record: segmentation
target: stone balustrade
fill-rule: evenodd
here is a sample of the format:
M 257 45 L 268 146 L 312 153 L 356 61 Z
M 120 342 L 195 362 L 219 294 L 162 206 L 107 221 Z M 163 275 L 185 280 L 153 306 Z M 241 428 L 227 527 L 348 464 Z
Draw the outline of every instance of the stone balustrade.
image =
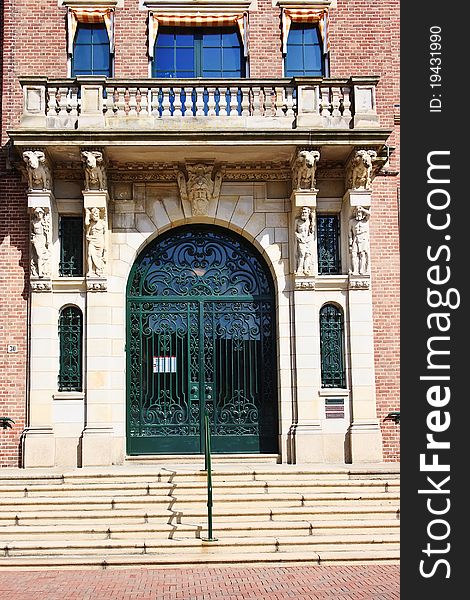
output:
M 193 129 L 246 128 L 250 129 L 335 128 L 346 129 L 378 127 L 375 94 L 378 77 L 368 77 L 341 79 L 303 78 L 285 79 L 167 79 L 121 80 L 102 77 L 82 76 L 75 79 L 54 79 L 42 77 L 25 77 L 20 80 L 23 91 L 23 111 L 19 127 L 31 129 L 160 129 Z

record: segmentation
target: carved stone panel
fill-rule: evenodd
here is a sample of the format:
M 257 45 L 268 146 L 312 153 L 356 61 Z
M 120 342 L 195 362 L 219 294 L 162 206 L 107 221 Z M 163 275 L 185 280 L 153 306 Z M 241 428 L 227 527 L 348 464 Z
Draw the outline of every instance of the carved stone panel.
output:
M 106 210 L 103 208 L 94 207 L 85 209 L 85 220 L 86 234 L 87 250 L 86 254 L 87 258 L 87 277 L 105 277 L 107 254 L 107 229 Z
M 304 206 L 299 215 L 294 222 L 295 256 L 295 274 L 298 276 L 310 276 L 314 275 L 314 254 L 315 250 L 314 246 L 315 242 L 315 216 L 314 212 L 311 208 Z
M 178 171 L 177 180 L 182 201 L 189 201 L 193 216 L 203 215 L 207 215 L 210 202 L 219 198 L 223 175 L 222 170 L 216 170 L 212 179 L 213 166 L 205 164 L 200 163 L 186 166 L 188 175 L 187 180 L 183 170 Z
M 31 214 L 30 238 L 31 242 L 31 260 L 30 267 L 31 277 L 36 278 L 49 278 L 51 275 L 51 248 L 52 242 L 51 219 L 50 209 L 47 207 L 35 207 Z
M 349 222 L 348 236 L 350 257 L 350 266 L 349 273 L 355 275 L 365 275 L 370 273 L 370 245 L 369 228 L 370 210 L 360 206 L 353 208 L 353 214 Z

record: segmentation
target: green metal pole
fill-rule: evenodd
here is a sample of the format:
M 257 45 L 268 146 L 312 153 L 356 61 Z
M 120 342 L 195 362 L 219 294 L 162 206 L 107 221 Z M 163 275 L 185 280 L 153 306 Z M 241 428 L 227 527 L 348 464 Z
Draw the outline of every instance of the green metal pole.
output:
M 207 501 L 208 513 L 208 536 L 207 541 L 215 541 L 218 539 L 213 537 L 213 524 L 212 522 L 213 518 L 212 509 L 213 507 L 212 490 L 211 456 L 211 446 L 210 429 L 209 416 L 206 412 L 204 419 L 205 429 L 205 469 L 207 473 L 207 483 L 208 497 Z

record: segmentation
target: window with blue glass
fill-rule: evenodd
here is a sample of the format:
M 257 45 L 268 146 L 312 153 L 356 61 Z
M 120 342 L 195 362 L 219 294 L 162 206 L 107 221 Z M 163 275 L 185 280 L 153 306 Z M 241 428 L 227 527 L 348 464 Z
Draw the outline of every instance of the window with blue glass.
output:
M 234 28 L 202 28 L 194 29 L 185 27 L 177 28 L 161 27 L 156 40 L 152 73 L 152 77 L 163 78 L 191 78 L 195 77 L 214 78 L 239 78 L 245 76 L 245 63 L 242 46 L 238 30 Z
M 109 36 L 106 27 L 104 23 L 96 23 L 92 24 L 82 23 L 78 23 L 73 49 L 72 66 L 72 76 L 83 75 L 96 75 L 111 76 L 111 60 Z
M 325 72 L 325 68 L 323 52 L 323 47 L 318 28 L 310 25 L 298 24 L 293 23 L 290 28 L 287 43 L 287 52 L 285 58 L 285 76 L 290 77 L 313 76 L 323 76 Z

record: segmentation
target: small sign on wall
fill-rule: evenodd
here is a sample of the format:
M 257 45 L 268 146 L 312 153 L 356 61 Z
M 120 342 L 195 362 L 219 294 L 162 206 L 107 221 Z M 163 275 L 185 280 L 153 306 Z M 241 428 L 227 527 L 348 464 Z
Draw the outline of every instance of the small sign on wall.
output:
M 176 373 L 176 356 L 165 357 L 161 357 L 155 356 L 153 358 L 153 373 Z
M 326 398 L 325 401 L 325 413 L 326 419 L 345 419 L 344 398 Z
M 18 353 L 18 346 L 15 344 L 8 344 L 7 347 L 7 353 Z

